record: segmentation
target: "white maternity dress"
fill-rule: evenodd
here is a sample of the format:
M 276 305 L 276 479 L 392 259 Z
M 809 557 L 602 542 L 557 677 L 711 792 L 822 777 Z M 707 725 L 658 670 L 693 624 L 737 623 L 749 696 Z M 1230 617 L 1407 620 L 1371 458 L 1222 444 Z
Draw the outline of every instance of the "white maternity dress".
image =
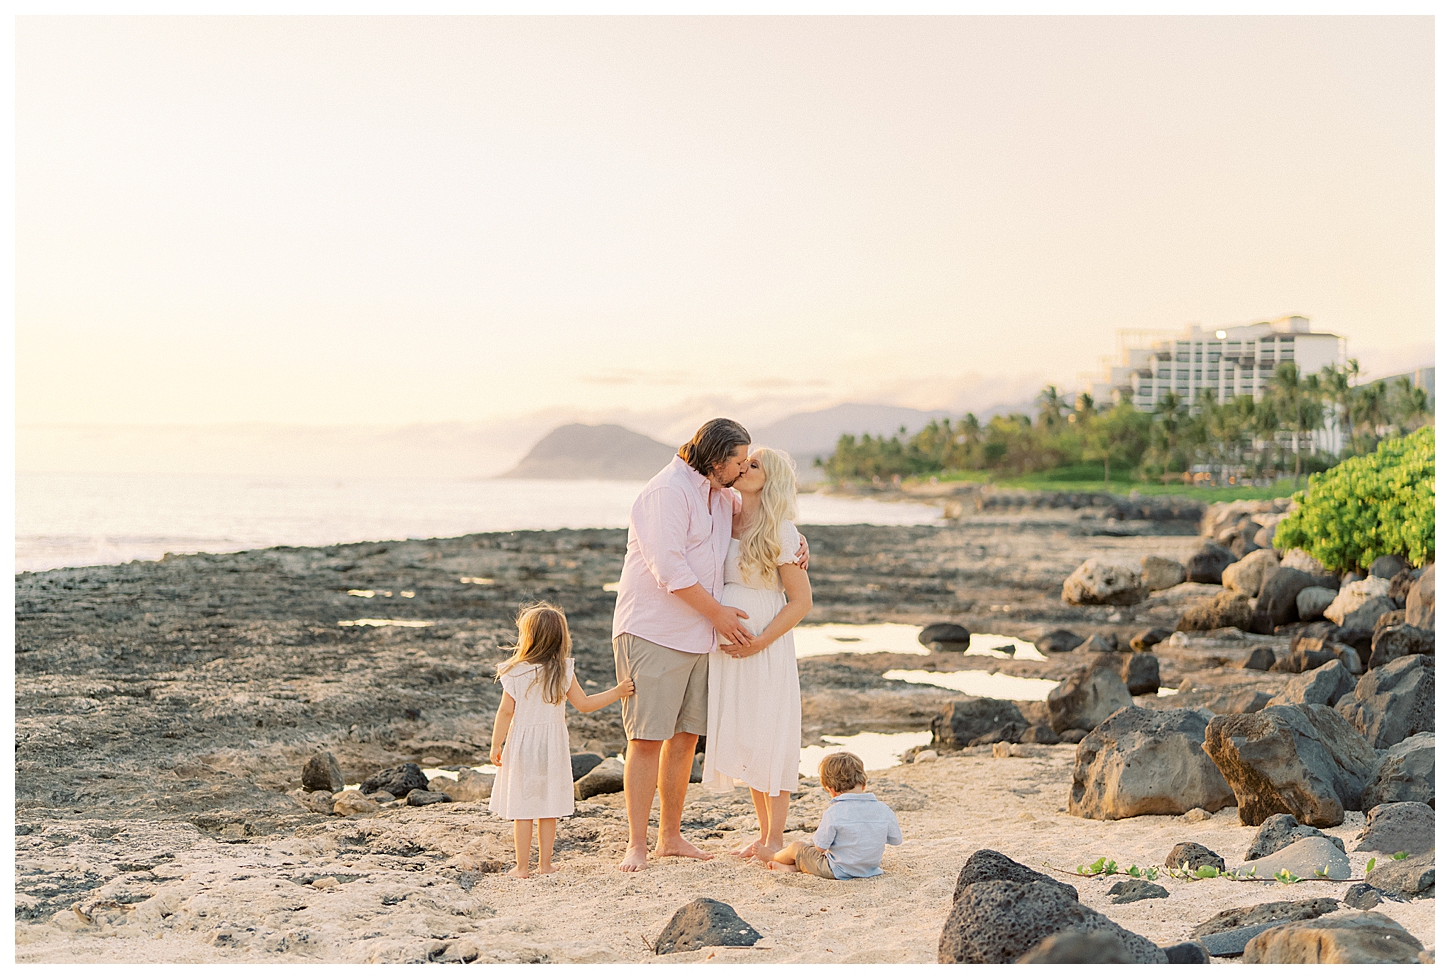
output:
M 769 796 L 798 789 L 801 742 L 801 703 L 793 634 L 788 632 L 762 652 L 738 660 L 716 649 L 709 653 L 707 736 L 702 781 L 706 786 L 721 791 L 732 788 L 738 781 Z M 732 540 L 727 554 L 722 604 L 749 612 L 746 629 L 758 636 L 786 604 L 783 589 L 747 586 L 741 574 L 739 540 Z M 801 541 L 793 523 L 784 521 L 781 534 L 781 564 L 793 563 Z
M 574 810 L 574 789 L 564 699 L 553 705 L 544 701 L 542 680 L 530 686 L 540 666 L 518 664 L 500 678 L 503 688 L 515 701 L 515 711 L 491 794 L 489 808 L 492 813 L 509 820 L 529 820 L 570 816 Z M 574 659 L 566 659 L 565 690 L 569 689 L 574 677 Z

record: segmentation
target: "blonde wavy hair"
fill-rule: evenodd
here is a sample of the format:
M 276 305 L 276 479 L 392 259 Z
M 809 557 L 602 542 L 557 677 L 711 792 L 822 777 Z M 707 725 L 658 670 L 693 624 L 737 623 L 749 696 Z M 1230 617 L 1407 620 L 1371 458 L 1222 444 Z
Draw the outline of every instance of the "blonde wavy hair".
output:
M 552 704 L 560 703 L 567 693 L 565 660 L 569 656 L 572 645 L 565 614 L 557 607 L 545 601 L 522 607 L 516 623 L 519 637 L 512 656 L 498 667 L 495 679 L 499 679 L 517 665 L 524 664 L 540 666 L 526 689 L 530 690 L 542 681 L 544 702 Z
M 750 525 L 745 528 L 740 539 L 740 567 L 743 579 L 761 583 L 766 587 L 779 587 L 778 568 L 782 558 L 780 542 L 782 522 L 796 519 L 797 480 L 795 464 L 789 455 L 779 450 L 762 448 L 757 451 L 765 478 L 761 507 Z

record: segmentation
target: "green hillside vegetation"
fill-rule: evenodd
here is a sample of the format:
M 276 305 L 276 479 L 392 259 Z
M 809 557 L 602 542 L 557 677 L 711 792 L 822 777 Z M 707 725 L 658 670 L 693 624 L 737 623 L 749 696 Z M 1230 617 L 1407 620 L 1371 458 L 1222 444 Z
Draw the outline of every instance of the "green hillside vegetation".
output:
M 1116 491 L 1167 492 L 1213 499 L 1267 496 L 1302 486 L 1304 474 L 1324 471 L 1344 459 L 1373 451 L 1382 440 L 1404 435 L 1432 422 L 1427 393 L 1401 377 L 1393 386 L 1381 382 L 1355 387 L 1358 365 L 1352 360 L 1345 369 L 1331 367 L 1303 377 L 1294 363 L 1280 364 L 1259 402 L 1246 394 L 1220 404 L 1206 389 L 1192 405 L 1169 392 L 1151 412 L 1138 411 L 1129 401 L 1099 407 L 1085 394 L 1069 405 L 1054 386 L 1045 387 L 1037 399 L 1037 413 L 996 416 L 983 424 L 973 414 L 933 421 L 913 434 L 904 429 L 889 437 L 842 435 L 831 457 L 816 460 L 832 480 L 877 482 L 933 477 L 939 480 L 969 480 L 1038 489 L 1108 489 Z M 1313 449 L 1314 435 L 1335 425 L 1349 436 L 1339 457 Z

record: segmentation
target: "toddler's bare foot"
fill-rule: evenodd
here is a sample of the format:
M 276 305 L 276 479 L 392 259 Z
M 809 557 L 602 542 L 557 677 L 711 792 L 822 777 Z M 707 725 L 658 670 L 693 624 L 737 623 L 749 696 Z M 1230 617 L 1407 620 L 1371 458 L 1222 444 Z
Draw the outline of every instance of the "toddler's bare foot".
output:
M 772 860 L 766 864 L 769 869 L 774 870 L 778 870 L 790 872 L 799 872 L 799 867 L 794 864 L 788 864 L 777 862 Z

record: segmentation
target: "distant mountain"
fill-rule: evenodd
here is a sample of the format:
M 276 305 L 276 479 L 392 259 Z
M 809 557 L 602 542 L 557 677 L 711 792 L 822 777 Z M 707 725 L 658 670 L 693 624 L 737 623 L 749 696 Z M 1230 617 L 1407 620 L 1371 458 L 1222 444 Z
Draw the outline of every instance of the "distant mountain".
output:
M 813 465 L 815 459 L 829 457 L 842 434 L 882 436 L 894 433 L 904 425 L 909 433 L 919 430 L 933 419 L 939 419 L 954 414 L 945 410 L 932 412 L 897 406 L 848 403 L 817 411 L 793 414 L 751 433 L 755 445 L 781 449 L 792 455 L 803 474 Z
M 561 479 L 649 480 L 676 454 L 676 448 L 620 426 L 611 424 L 595 425 L 569 424 L 557 428 L 543 437 L 512 470 L 504 474 L 501 478 Z

